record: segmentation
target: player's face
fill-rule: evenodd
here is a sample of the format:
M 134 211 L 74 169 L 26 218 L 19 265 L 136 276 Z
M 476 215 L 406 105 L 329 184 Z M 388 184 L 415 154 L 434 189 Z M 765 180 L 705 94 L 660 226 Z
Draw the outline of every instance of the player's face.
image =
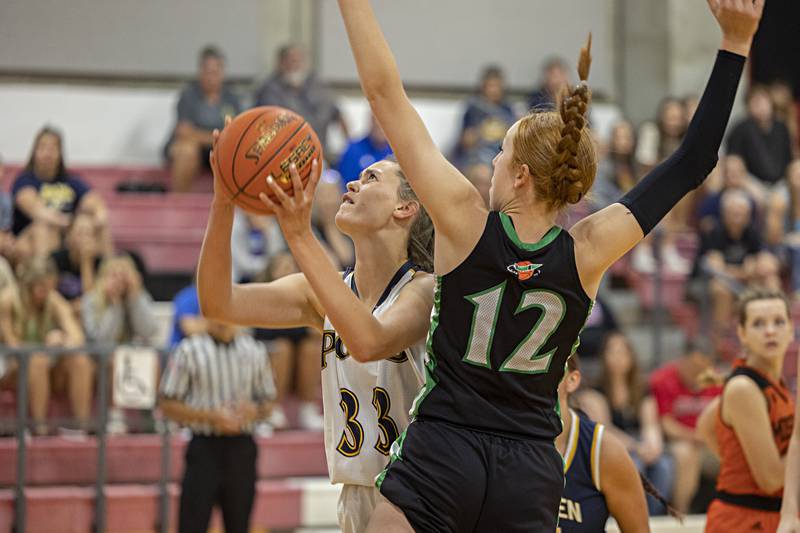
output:
M 519 171 L 519 167 L 514 160 L 513 145 L 513 140 L 517 133 L 519 126 L 519 122 L 516 122 L 508 131 L 502 143 L 500 152 L 495 157 L 492 163 L 494 170 L 489 191 L 489 199 L 490 209 L 495 210 L 500 210 L 510 199 L 513 194 L 513 179 Z
M 794 330 L 784 302 L 777 298 L 750 301 L 746 308 L 746 322 L 737 328 L 740 339 L 748 354 L 771 360 L 778 358 L 783 358 L 789 345 L 794 337 Z
M 337 226 L 340 230 L 349 235 L 367 230 L 376 230 L 384 227 L 391 223 L 394 212 L 402 203 L 398 195 L 398 191 L 401 179 L 397 172 L 397 164 L 389 161 L 380 161 L 366 168 L 361 174 L 358 180 L 351 181 L 347 185 L 348 192 L 344 194 L 335 218 Z

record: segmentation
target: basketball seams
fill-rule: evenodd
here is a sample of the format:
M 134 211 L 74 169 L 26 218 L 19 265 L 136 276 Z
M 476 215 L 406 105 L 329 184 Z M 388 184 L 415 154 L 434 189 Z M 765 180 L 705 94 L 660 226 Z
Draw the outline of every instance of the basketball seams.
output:
M 254 180 L 258 178 L 260 173 L 277 157 L 286 146 L 307 123 L 303 119 L 300 125 L 276 150 L 275 149 L 269 159 L 258 169 L 257 169 L 253 175 L 247 182 L 240 186 L 237 182 L 236 184 L 240 188 L 233 199 L 236 199 Z M 241 135 L 234 153 L 233 161 L 235 162 L 241 142 L 245 135 L 246 131 Z M 233 180 L 233 173 L 232 175 L 231 174 Z
M 265 111 L 257 114 L 249 124 L 244 128 L 239 136 L 230 160 L 231 171 L 230 169 L 230 180 L 232 184 L 236 186 L 239 190 L 234 193 L 231 198 L 232 200 L 236 198 L 241 190 L 235 178 L 235 165 L 237 156 L 242 143 L 248 132 L 258 120 L 266 114 Z

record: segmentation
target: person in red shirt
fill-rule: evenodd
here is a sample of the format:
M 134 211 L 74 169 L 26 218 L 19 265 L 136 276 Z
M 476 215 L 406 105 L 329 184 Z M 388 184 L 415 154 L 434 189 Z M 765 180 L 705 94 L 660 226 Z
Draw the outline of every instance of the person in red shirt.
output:
M 696 436 L 695 431 L 698 417 L 703 410 L 722 390 L 720 386 L 705 387 L 700 384 L 700 376 L 712 367 L 711 357 L 697 345 L 688 343 L 681 358 L 664 365 L 652 373 L 650 379 L 650 388 L 656 400 L 663 431 L 669 443 L 670 452 L 676 462 L 675 477 L 672 499 L 674 506 L 681 512 L 687 512 L 699 485 L 703 456 L 703 446 Z
M 780 290 L 752 289 L 740 295 L 738 335 L 746 356 L 736 361 L 733 370 L 726 380 L 722 396 L 708 407 L 701 417 L 698 431 L 720 458 L 720 468 L 715 497 L 708 509 L 705 531 L 731 533 L 753 531 L 774 531 L 778 528 L 784 481 L 784 460 L 793 430 L 794 402 L 791 393 L 781 378 L 785 354 L 794 336 L 788 301 Z

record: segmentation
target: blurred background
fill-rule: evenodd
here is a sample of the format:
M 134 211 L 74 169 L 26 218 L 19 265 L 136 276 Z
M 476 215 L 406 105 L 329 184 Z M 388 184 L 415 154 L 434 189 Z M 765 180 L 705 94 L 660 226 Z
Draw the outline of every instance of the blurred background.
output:
M 225 117 L 256 105 L 281 105 L 306 116 L 324 141 L 326 165 L 315 208 L 314 228 L 342 269 L 353 264 L 352 246 L 332 223 L 346 182 L 392 151 L 363 98 L 336 2 L 319 0 L 185 0 L 124 2 L 91 0 L 3 0 L 0 9 L 0 361 L 0 531 L 163 531 L 174 527 L 186 432 L 168 423 L 156 406 L 158 379 L 182 339 L 213 329 L 200 315 L 192 279 L 208 214 L 213 182 L 206 161 L 211 132 Z M 642 403 L 656 404 L 664 451 L 640 466 L 679 509 L 693 514 L 682 530 L 700 528 L 716 475 L 714 462 L 690 436 L 700 410 L 720 389 L 702 387 L 699 377 L 711 368 L 724 373 L 740 350 L 731 319 L 736 294 L 754 283 L 783 287 L 792 298 L 794 316 L 800 316 L 800 114 L 800 2 L 768 0 L 718 165 L 703 186 L 681 203 L 650 237 L 610 270 L 581 340 L 585 395 L 576 395 L 579 406 L 629 435 L 633 452 L 642 427 Z M 530 109 L 554 105 L 564 84 L 576 83 L 575 60 L 590 30 L 593 36 L 591 123 L 601 159 L 593 194 L 562 216 L 565 228 L 616 200 L 679 145 L 709 74 L 721 36 L 703 0 L 436 0 L 374 0 L 373 4 L 398 62 L 408 92 L 442 150 L 487 197 L 492 160 L 507 128 Z M 255 428 L 259 443 L 258 486 L 252 524 L 255 531 L 333 527 L 337 489 L 327 483 L 321 428 L 318 333 L 304 330 L 245 331 L 267 349 L 278 397 L 269 419 Z M 237 212 L 233 235 L 234 282 L 272 280 L 297 270 L 273 219 Z M 786 357 L 785 380 L 796 386 L 797 346 Z M 680 527 L 671 518 L 653 522 L 665 531 Z

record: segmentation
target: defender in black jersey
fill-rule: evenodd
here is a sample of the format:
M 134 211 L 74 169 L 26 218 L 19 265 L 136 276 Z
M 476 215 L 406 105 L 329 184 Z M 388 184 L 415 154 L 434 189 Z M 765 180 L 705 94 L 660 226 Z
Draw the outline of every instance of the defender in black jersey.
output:
M 438 279 L 427 346 L 427 381 L 414 406 L 415 420 L 394 444 L 389 467 L 376 481 L 387 501 L 377 505 L 367 531 L 554 531 L 564 472 L 552 439 L 562 431 L 556 408 L 556 390 L 605 271 L 642 239 L 682 197 L 701 183 L 714 166 L 744 65 L 763 9 L 763 1 L 708 0 L 723 33 L 722 45 L 711 78 L 681 147 L 618 202 L 580 221 L 567 232 L 554 225 L 561 208 L 578 202 L 591 188 L 596 170 L 596 153 L 585 119 L 591 96 L 587 80 L 591 59 L 588 46 L 582 51 L 578 69 L 581 83 L 563 97 L 558 112 L 533 112 L 510 127 L 495 161 L 488 210 L 476 189 L 439 151 L 405 93 L 397 68 L 368 0 L 338 0 L 363 89 L 413 189 L 433 220 L 437 236 L 433 266 Z

